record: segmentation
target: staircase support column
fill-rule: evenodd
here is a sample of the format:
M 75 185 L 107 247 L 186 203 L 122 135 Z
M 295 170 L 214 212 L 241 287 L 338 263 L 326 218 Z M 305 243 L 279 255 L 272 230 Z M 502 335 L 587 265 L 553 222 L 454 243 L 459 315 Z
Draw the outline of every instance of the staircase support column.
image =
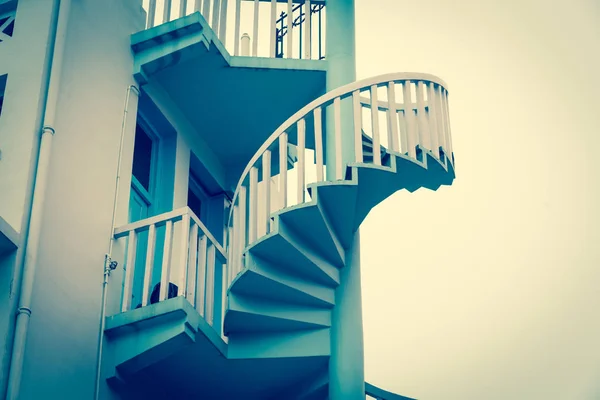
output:
M 354 82 L 356 78 L 355 35 L 355 0 L 327 0 L 326 7 L 326 20 L 327 24 L 326 43 L 326 58 L 328 65 L 326 80 L 326 91 L 328 92 L 347 84 Z M 348 162 L 355 162 L 353 126 L 352 99 L 348 98 L 341 103 L 341 149 L 336 149 L 335 140 L 335 120 L 332 106 L 327 108 L 326 117 L 326 160 L 327 168 L 326 175 L 328 180 L 332 181 L 336 180 L 336 159 L 340 154 L 342 158 L 342 166 L 344 170 Z M 345 180 L 345 170 L 341 177 Z
M 331 355 L 329 365 L 330 382 L 329 387 L 329 400 L 364 400 L 365 396 L 364 369 L 364 350 L 361 287 L 360 256 L 360 241 L 358 230 L 355 234 L 351 248 L 346 250 L 346 266 L 340 270 L 340 286 L 336 289 L 335 300 L 335 306 L 332 313 L 331 342 Z

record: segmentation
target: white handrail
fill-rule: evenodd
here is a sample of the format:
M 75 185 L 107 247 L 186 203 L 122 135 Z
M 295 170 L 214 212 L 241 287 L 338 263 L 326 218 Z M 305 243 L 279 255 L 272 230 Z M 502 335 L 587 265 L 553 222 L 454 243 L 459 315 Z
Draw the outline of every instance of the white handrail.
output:
M 227 256 L 223 248 L 189 207 L 183 207 L 172 211 L 122 226 L 114 230 L 114 239 L 127 238 L 127 248 L 125 258 L 125 274 L 120 312 L 125 312 L 133 309 L 132 299 L 135 279 L 140 272 L 136 271 L 136 265 L 144 268 L 139 306 L 146 306 L 151 303 L 151 296 L 156 296 L 157 284 L 152 291 L 152 278 L 155 261 L 160 261 L 161 272 L 160 287 L 156 301 L 162 301 L 175 296 L 184 296 L 210 324 L 214 324 L 214 307 L 217 296 L 226 292 L 229 272 Z M 143 264 L 138 258 L 137 252 L 139 237 L 141 232 L 148 232 L 145 254 Z M 154 260 L 157 253 L 157 244 L 158 228 L 164 227 L 164 242 L 162 246 L 162 260 Z M 215 290 L 216 262 L 222 263 L 223 277 L 221 291 Z M 171 291 L 173 283 L 177 286 L 178 292 Z
M 270 226 L 270 214 L 275 211 L 270 205 L 272 180 L 278 175 L 278 202 L 283 209 L 288 205 L 288 150 L 291 145 L 298 151 L 298 159 L 295 166 L 297 189 L 296 193 L 297 205 L 304 202 L 307 189 L 305 156 L 314 149 L 317 181 L 324 181 L 323 167 L 332 168 L 336 180 L 344 180 L 345 172 L 342 157 L 342 135 L 355 134 L 354 142 L 356 149 L 354 161 L 383 165 L 385 154 L 394 153 L 417 159 L 419 149 L 430 151 L 436 158 L 453 164 L 450 143 L 449 120 L 447 110 L 447 86 L 444 81 L 430 74 L 408 72 L 382 75 L 352 83 L 331 91 L 308 104 L 293 115 L 273 132 L 253 156 L 241 175 L 234 193 L 228 224 L 231 228 L 228 243 L 235 243 L 236 250 L 230 280 L 243 269 L 243 249 L 269 232 Z M 323 161 L 323 138 L 325 134 L 321 116 L 324 111 L 331 114 L 334 143 L 327 144 L 333 147 L 336 160 L 335 166 Z M 245 201 L 241 206 L 248 211 L 249 224 L 241 229 L 233 219 L 234 210 L 239 204 L 239 194 L 242 189 L 249 189 L 250 199 L 249 207 Z M 371 131 L 372 152 L 363 154 L 363 144 L 365 131 Z M 347 119 L 349 110 L 353 116 L 349 122 L 355 124 L 355 129 L 341 129 L 349 121 L 342 121 L 342 115 Z M 310 120 L 314 121 L 314 127 L 308 132 L 307 127 Z M 258 191 L 262 191 L 262 201 L 257 200 Z M 361 118 L 364 112 L 370 113 L 370 118 Z M 272 154 L 279 154 L 272 163 Z M 387 134 L 381 134 L 384 128 Z M 381 152 L 382 145 L 386 153 Z
M 322 51 L 325 41 L 321 12 L 326 6 L 325 0 L 233 0 L 229 2 L 225 0 L 194 0 L 193 7 L 188 7 L 188 0 L 167 0 L 160 2 L 149 0 L 145 8 L 147 12 L 146 29 L 169 22 L 175 18 L 180 18 L 194 12 L 200 12 L 213 30 L 216 36 L 234 56 L 244 55 L 240 48 L 242 25 L 252 36 L 251 53 L 247 54 L 253 56 L 281 57 L 285 54 L 286 58 L 320 59 L 324 58 Z M 315 36 L 319 43 L 319 51 L 313 51 L 313 40 Z M 258 17 L 268 12 L 268 21 L 261 22 Z M 232 36 L 233 46 L 228 46 L 227 38 Z M 233 28 L 227 25 L 231 13 Z M 268 43 L 268 48 L 262 49 L 263 43 Z M 263 22 L 269 29 L 262 29 Z M 316 17 L 317 23 L 313 22 Z

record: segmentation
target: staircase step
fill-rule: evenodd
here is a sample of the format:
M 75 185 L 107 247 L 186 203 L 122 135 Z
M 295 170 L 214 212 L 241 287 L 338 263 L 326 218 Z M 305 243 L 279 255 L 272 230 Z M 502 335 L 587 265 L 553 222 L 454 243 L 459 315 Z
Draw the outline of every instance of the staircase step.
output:
M 328 357 L 331 355 L 330 338 L 330 328 L 296 331 L 290 332 L 283 332 L 233 333 L 229 335 L 228 356 L 229 359 L 272 358 L 318 357 Z
M 320 253 L 327 260 L 340 268 L 345 265 L 345 251 L 335 233 L 328 224 L 323 215 L 319 206 L 313 202 L 281 213 L 280 218 L 290 230 L 302 237 L 304 243 L 315 251 Z
M 321 209 L 322 213 L 344 248 L 349 248 L 354 235 L 353 220 L 355 212 L 358 189 L 356 179 L 332 182 L 320 182 L 309 185 L 309 189 L 313 197 Z
M 333 308 L 335 301 L 335 289 L 314 282 L 292 273 L 287 268 L 281 268 L 280 263 L 274 263 L 252 254 L 248 254 L 246 262 L 247 269 L 238 277 L 231 288 L 231 292 L 249 295 L 270 300 L 310 307 L 325 308 Z
M 237 333 L 294 331 L 325 328 L 330 327 L 331 323 L 331 311 L 326 309 L 318 309 L 298 306 L 262 299 L 240 294 L 230 293 L 228 300 L 229 305 L 225 320 L 225 334 Z
M 281 265 L 282 268 L 287 268 L 293 273 L 304 277 L 318 283 L 332 287 L 339 285 L 339 269 L 306 247 L 300 242 L 295 234 L 285 227 L 285 223 L 276 217 L 273 232 L 249 247 L 248 251 L 251 255 L 255 255 L 268 261 Z

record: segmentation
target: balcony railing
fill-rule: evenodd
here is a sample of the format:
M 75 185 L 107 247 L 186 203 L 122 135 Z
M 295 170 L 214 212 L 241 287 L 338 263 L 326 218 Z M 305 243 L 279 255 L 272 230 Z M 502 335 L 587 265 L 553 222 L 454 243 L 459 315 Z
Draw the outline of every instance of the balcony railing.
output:
M 326 9 L 324 0 L 171 0 L 144 0 L 143 5 L 147 13 L 147 29 L 196 12 L 200 12 L 229 52 L 234 55 L 277 58 L 320 59 L 325 58 L 324 38 L 325 32 L 325 15 Z
M 372 78 L 350 84 L 330 92 L 313 101 L 284 122 L 257 151 L 244 170 L 235 191 L 229 218 L 229 235 L 228 248 L 230 264 L 228 279 L 231 283 L 244 267 L 243 250 L 271 231 L 271 214 L 290 206 L 305 203 L 310 197 L 309 184 L 315 182 L 344 180 L 347 163 L 352 162 L 385 166 L 392 154 L 420 161 L 424 157 L 423 152 L 429 152 L 443 163 L 454 165 L 448 108 L 448 92 L 444 81 L 432 75 L 417 73 L 397 73 Z M 354 159 L 344 160 L 342 152 L 342 135 L 353 135 L 355 154 Z M 324 135 L 329 137 L 330 159 L 336 162 L 327 161 L 324 146 Z M 372 152 L 363 152 L 365 137 L 372 143 Z M 296 156 L 291 164 L 289 154 L 290 148 L 295 149 Z M 328 123 L 324 124 L 326 114 Z
M 216 304 L 223 306 L 226 289 L 227 259 L 223 248 L 193 212 L 187 206 L 179 209 L 122 226 L 114 231 L 114 240 L 127 240 L 124 263 L 125 272 L 120 311 L 124 312 L 174 297 L 183 296 L 189 301 L 211 326 L 220 325 L 222 320 L 215 321 Z M 221 284 L 217 286 L 218 273 L 222 274 Z

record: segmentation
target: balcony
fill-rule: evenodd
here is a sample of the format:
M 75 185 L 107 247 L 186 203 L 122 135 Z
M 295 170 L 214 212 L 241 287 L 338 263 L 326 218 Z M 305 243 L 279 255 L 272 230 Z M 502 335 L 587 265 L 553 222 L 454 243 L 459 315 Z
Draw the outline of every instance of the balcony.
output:
M 226 172 L 231 186 L 235 185 L 235 181 L 254 152 L 274 129 L 301 107 L 325 92 L 326 60 L 319 60 L 324 54 L 324 33 L 319 34 L 319 25 L 324 26 L 324 10 L 322 2 L 307 2 L 313 10 L 320 9 L 309 18 L 298 19 L 300 11 L 306 9 L 305 3 L 290 3 L 255 1 L 206 1 L 202 4 L 183 1 L 186 12 L 174 1 L 169 9 L 157 7 L 157 2 L 147 3 L 149 28 L 131 35 L 131 45 L 134 55 L 134 75 L 141 88 L 145 98 L 149 98 L 185 138 L 193 149 L 209 148 Z M 281 11 L 286 11 L 291 4 L 294 16 L 291 23 L 305 22 L 287 30 L 288 17 L 281 19 Z M 252 36 L 250 44 L 247 38 L 242 42 L 239 32 L 247 32 Z M 268 20 L 272 9 L 276 10 L 275 19 Z M 166 1 L 160 6 L 169 7 L 172 2 Z M 269 26 L 274 29 L 275 34 L 269 34 Z M 313 20 L 311 30 L 305 27 Z

